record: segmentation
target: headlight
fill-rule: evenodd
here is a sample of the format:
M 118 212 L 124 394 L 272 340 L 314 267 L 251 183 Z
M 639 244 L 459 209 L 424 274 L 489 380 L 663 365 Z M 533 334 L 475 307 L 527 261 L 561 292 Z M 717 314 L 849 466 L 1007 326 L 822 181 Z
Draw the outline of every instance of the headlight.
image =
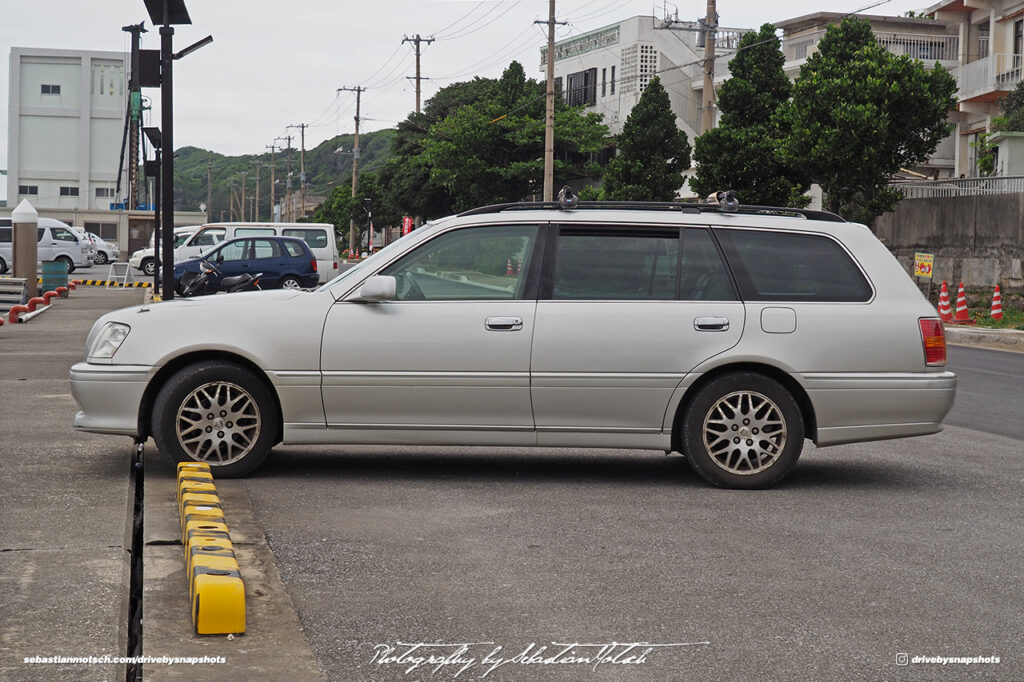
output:
M 129 333 L 131 328 L 125 324 L 113 322 L 108 322 L 104 326 L 91 345 L 87 352 L 87 360 L 91 361 L 95 359 L 110 359 L 116 352 Z

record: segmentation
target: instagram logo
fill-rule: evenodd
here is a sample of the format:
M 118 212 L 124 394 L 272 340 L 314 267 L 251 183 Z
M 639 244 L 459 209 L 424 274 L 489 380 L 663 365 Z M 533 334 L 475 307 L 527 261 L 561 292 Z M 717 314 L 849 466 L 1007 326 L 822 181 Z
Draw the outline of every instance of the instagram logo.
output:
M 900 666 L 904 666 L 908 665 L 909 661 L 907 653 L 896 653 L 896 665 Z

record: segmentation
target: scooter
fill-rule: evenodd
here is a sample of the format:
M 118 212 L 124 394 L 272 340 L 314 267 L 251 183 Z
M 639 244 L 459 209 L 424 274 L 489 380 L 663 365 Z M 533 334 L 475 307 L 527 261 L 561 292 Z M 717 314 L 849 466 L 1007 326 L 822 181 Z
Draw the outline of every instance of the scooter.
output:
M 208 261 L 204 260 L 199 263 L 200 273 L 187 272 L 182 275 L 178 287 L 178 293 L 185 297 L 205 294 L 210 275 L 220 274 L 216 266 Z M 259 282 L 264 273 L 260 272 L 255 274 L 247 273 L 238 276 L 223 278 L 220 283 L 220 292 L 231 293 L 242 291 L 250 287 L 260 290 Z

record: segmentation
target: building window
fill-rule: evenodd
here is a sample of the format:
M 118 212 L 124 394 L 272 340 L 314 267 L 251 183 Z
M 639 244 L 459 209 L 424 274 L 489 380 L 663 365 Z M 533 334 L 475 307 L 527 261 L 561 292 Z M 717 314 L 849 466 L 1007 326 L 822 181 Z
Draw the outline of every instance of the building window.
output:
M 113 242 L 117 241 L 117 222 L 87 222 L 83 224 L 86 231 L 98 235 L 102 240 Z
M 596 67 L 583 71 L 569 74 L 567 78 L 567 89 L 568 91 L 567 102 L 570 106 L 593 106 L 596 102 L 596 91 L 597 71 Z
M 61 186 L 59 192 L 60 190 L 60 196 L 72 196 L 76 197 L 79 196 L 79 188 L 77 187 Z
M 38 186 L 28 185 L 19 185 L 19 195 L 38 195 Z
M 1024 20 L 1019 20 L 1014 23 L 1013 36 L 1013 62 L 1015 68 L 1021 66 L 1022 53 L 1024 53 Z
M 41 84 L 41 94 L 46 95 L 61 95 L 61 86 L 58 84 Z
M 114 189 L 107 187 L 97 187 L 95 191 L 97 198 L 109 198 L 114 196 Z
M 607 84 L 607 69 L 602 67 L 601 84 L 601 95 L 602 97 L 606 96 Z
M 610 94 L 615 95 L 615 81 L 616 67 L 611 65 L 610 80 Z

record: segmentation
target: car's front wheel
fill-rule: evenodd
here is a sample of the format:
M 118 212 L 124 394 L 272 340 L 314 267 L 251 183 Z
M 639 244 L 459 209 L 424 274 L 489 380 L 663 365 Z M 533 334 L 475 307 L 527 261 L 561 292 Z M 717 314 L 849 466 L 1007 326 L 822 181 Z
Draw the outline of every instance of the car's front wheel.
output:
M 209 464 L 215 476 L 230 477 L 244 476 L 252 471 L 265 459 L 276 441 L 278 422 L 277 410 L 269 389 L 252 371 L 235 364 L 219 361 L 206 361 L 185 367 L 172 376 L 158 392 L 153 408 L 152 430 L 158 449 L 175 462 L 198 461 Z
M 74 262 L 70 258 L 66 256 L 58 256 L 55 260 L 62 262 L 65 266 L 68 274 L 74 273 L 75 267 Z
M 689 463 L 700 476 L 720 487 L 749 489 L 770 487 L 787 475 L 796 464 L 803 446 L 804 426 L 799 406 L 788 390 L 777 381 L 765 375 L 753 372 L 734 372 L 717 377 L 697 390 L 682 420 L 682 443 Z
M 141 269 L 144 275 L 150 277 L 154 275 L 156 271 L 156 267 L 154 259 L 145 259 L 141 264 Z
M 94 265 L 105 265 L 109 262 L 106 253 L 98 250 L 94 258 Z
M 8 266 L 5 260 L 1 257 L 0 258 L 0 274 L 4 274 L 8 271 Z

